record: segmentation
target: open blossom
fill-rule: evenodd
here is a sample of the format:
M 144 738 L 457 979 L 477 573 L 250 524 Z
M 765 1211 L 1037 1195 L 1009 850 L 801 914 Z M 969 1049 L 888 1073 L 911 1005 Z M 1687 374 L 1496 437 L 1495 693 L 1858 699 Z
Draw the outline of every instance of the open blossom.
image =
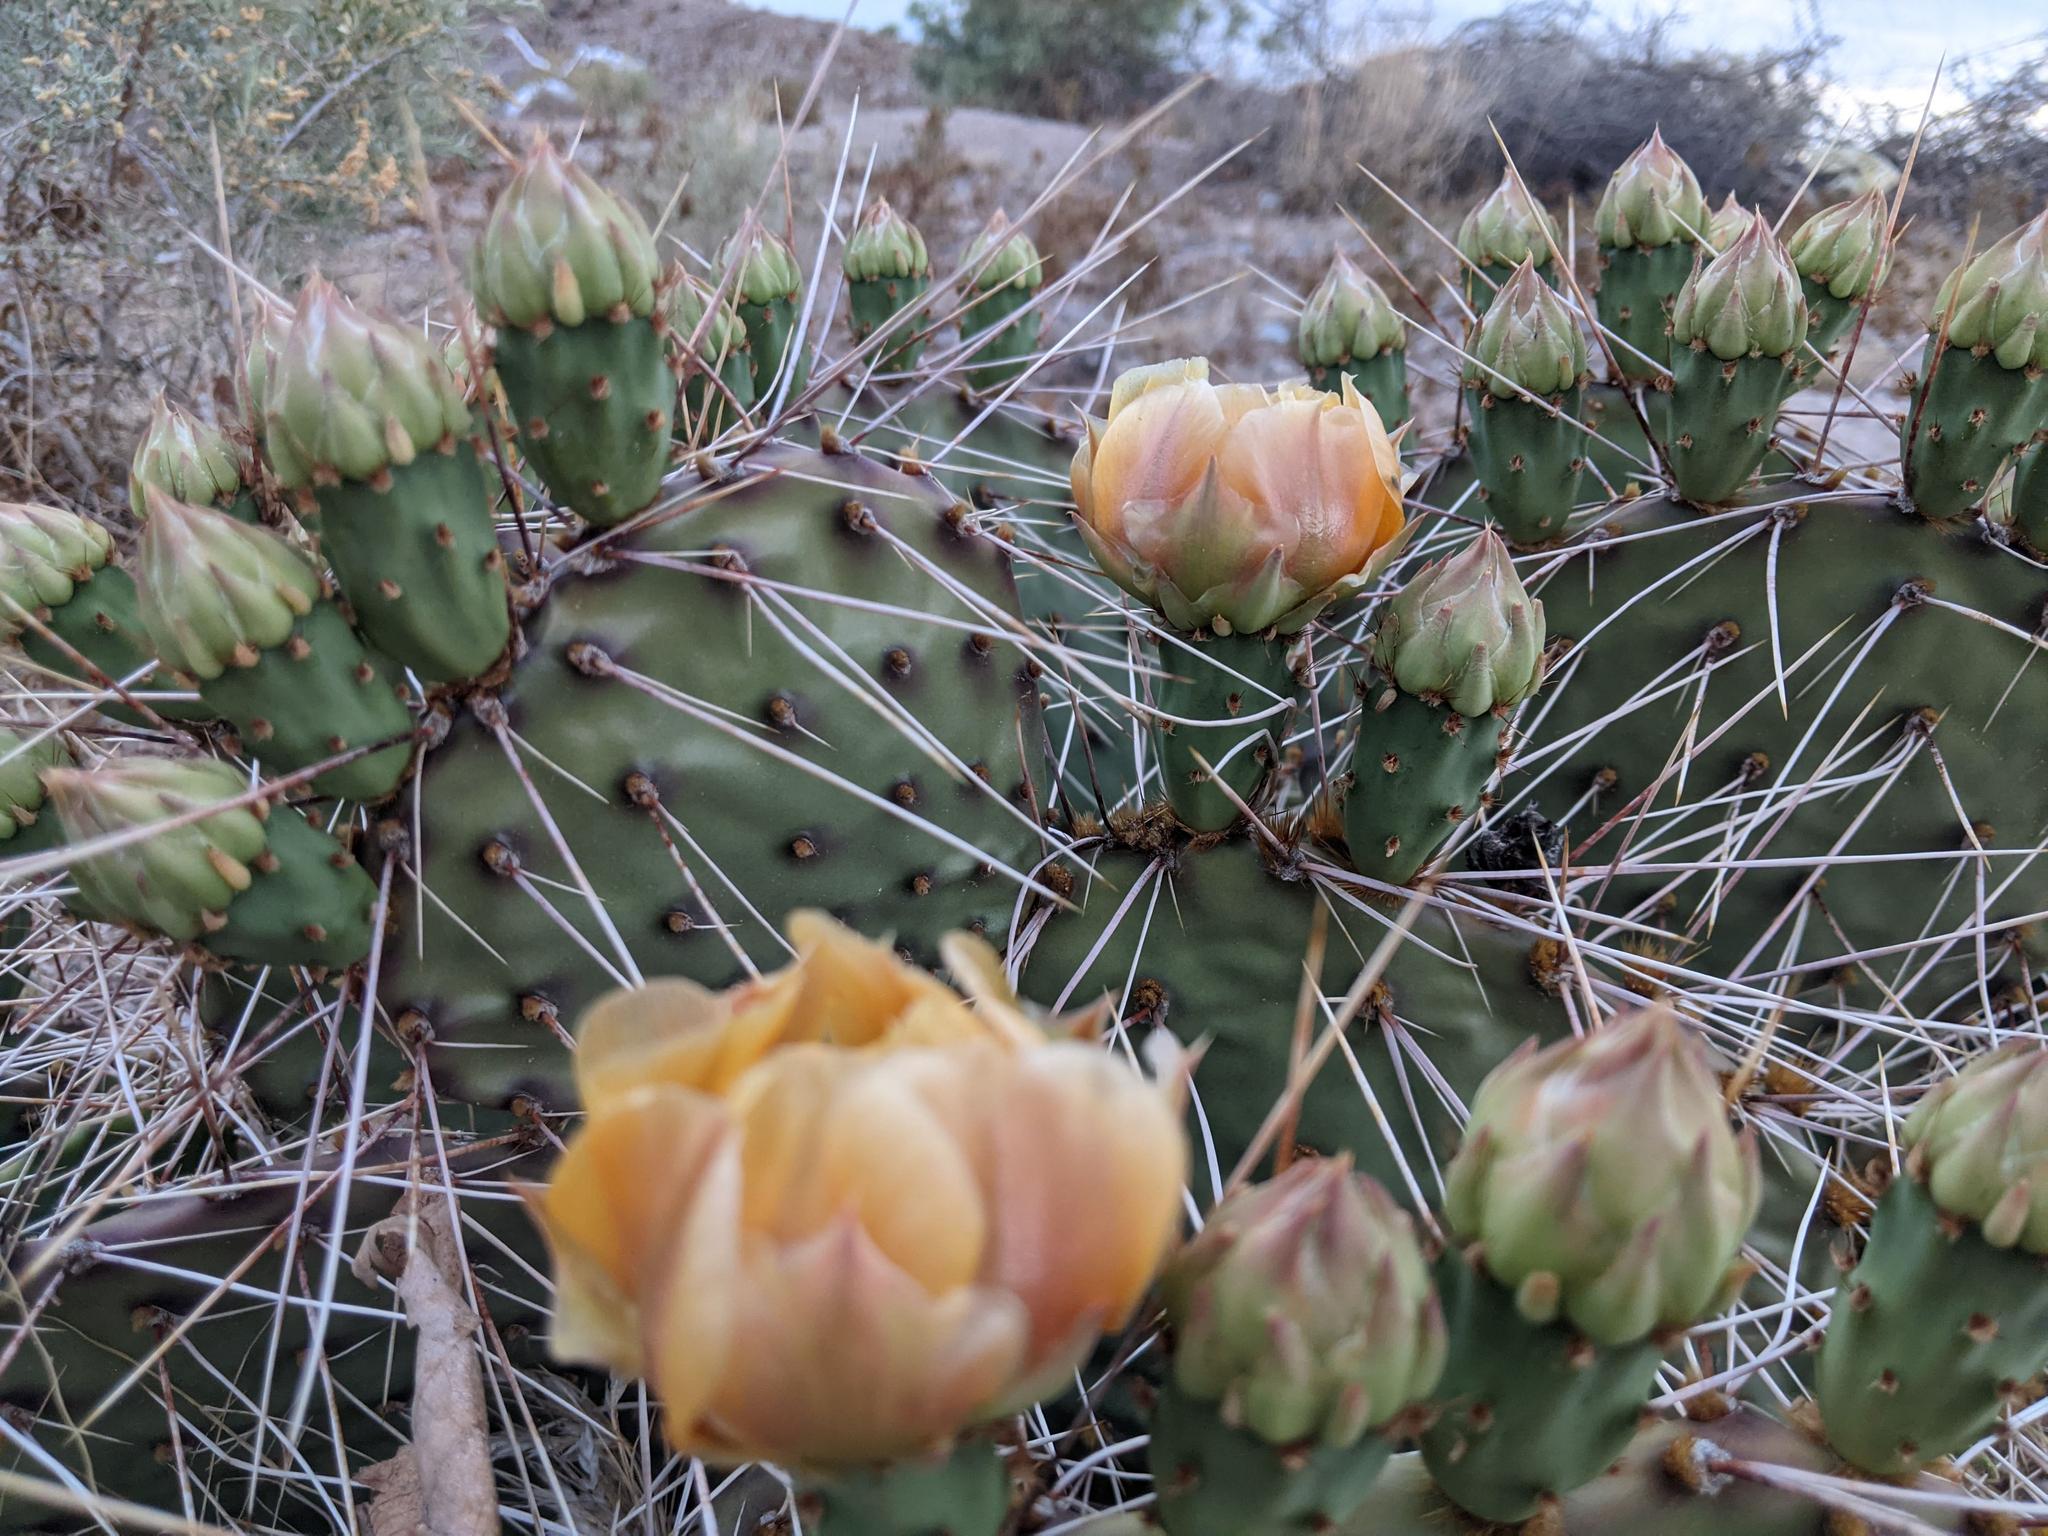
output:
M 1192 358 L 1128 371 L 1114 385 L 1107 422 L 1093 422 L 1071 469 L 1079 529 L 1106 574 L 1185 632 L 1209 627 L 1220 633 L 1296 632 L 1331 602 L 1365 588 L 1397 550 L 1403 528 L 1399 459 L 1375 410 L 1346 379 L 1341 399 L 1297 382 L 1270 391 L 1255 385 L 1212 385 L 1205 360 Z
M 669 1437 L 681 1451 L 725 1464 L 760 1459 L 806 1470 L 845 1468 L 935 1450 L 965 1426 L 1015 1410 L 1060 1385 L 1101 1333 L 1127 1320 L 1177 1232 L 1186 1146 L 1173 1096 L 1086 1040 L 1051 1039 L 1013 1004 L 987 947 L 956 935 L 948 944 L 949 967 L 979 994 L 971 1005 L 942 983 L 815 913 L 796 913 L 789 926 L 799 957 L 788 969 L 717 994 L 678 979 L 611 994 L 581 1022 L 576 1070 L 587 1117 L 533 1206 L 555 1254 L 557 1355 L 648 1378 L 663 1400 Z

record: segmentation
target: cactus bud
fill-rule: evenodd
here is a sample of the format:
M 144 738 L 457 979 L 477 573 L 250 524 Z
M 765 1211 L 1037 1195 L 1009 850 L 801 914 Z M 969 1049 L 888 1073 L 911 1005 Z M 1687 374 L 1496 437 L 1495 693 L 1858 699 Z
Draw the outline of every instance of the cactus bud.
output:
M 1305 304 L 1297 326 L 1298 356 L 1310 370 L 1334 368 L 1405 346 L 1405 326 L 1383 289 L 1340 252 Z
M 1925 1183 L 1936 1205 L 1947 1214 L 1976 1223 L 1985 1241 L 1995 1248 L 2016 1248 L 2038 1255 L 2048 1255 L 2048 1048 L 2017 1039 L 1973 1061 L 1928 1094 L 1907 1119 L 1903 1133 L 1908 1172 Z
M 145 926 L 182 941 L 216 931 L 230 903 L 252 885 L 251 863 L 266 849 L 263 805 L 226 809 L 72 863 L 73 879 L 92 914 Z M 169 820 L 202 807 L 239 798 L 249 786 L 243 774 L 227 763 L 199 759 L 134 758 L 90 771 L 58 768 L 45 771 L 44 780 L 67 841 L 73 844 Z
M 1269 393 L 1253 385 L 1212 386 L 1205 359 L 1190 359 L 1127 371 L 1114 385 L 1107 422 L 1092 423 L 1071 470 L 1079 529 L 1107 575 L 1132 594 L 1154 604 L 1179 630 L 1251 635 L 1272 628 L 1293 634 L 1337 597 L 1360 589 L 1384 563 L 1403 524 L 1398 461 L 1377 416 L 1347 383 L 1342 400 L 1296 384 Z
M 1653 130 L 1652 136 L 1613 173 L 1595 212 L 1595 231 L 1599 245 L 1611 249 L 1656 247 L 1678 242 L 1696 242 L 1708 231 L 1709 217 L 1703 193 L 1688 164 L 1663 143 L 1660 132 Z
M 1498 398 L 1517 398 L 1523 392 L 1548 399 L 1582 385 L 1587 373 L 1587 346 L 1576 320 L 1562 298 L 1536 275 L 1533 262 L 1525 259 L 1503 286 L 1481 320 L 1471 345 L 1472 359 L 1465 364 L 1465 377 Z
M 659 261 L 653 239 L 640 215 L 558 154 L 545 137 L 539 137 L 494 205 L 471 260 L 471 282 L 481 313 L 490 324 L 530 330 L 546 322 L 575 327 L 591 319 L 650 315 L 654 307 Z
M 1807 333 L 1807 311 L 1798 270 L 1760 211 L 1752 216 L 1740 237 L 1700 270 L 1681 289 L 1672 314 L 1673 344 L 1709 350 L 1723 361 L 1747 357 L 1781 357 L 1792 353 Z
M 469 430 L 469 412 L 461 390 L 427 338 L 420 332 L 361 310 L 329 282 L 315 275 L 306 282 L 282 337 L 268 324 L 260 331 L 250 374 L 263 370 L 263 384 L 252 387 L 252 398 L 261 401 L 264 439 L 279 480 L 293 486 L 368 480 L 389 467 L 405 465 Z
M 284 642 L 322 594 L 320 577 L 310 561 L 274 532 L 238 522 L 225 514 L 182 502 L 151 486 L 147 488 L 147 516 L 138 550 L 138 589 L 142 616 L 161 658 L 169 665 L 202 681 L 220 676 L 232 666 L 252 666 L 260 653 Z
M 1004 213 L 999 208 L 972 241 L 965 259 L 973 289 L 986 295 L 1010 287 L 1025 293 L 1035 292 L 1044 281 L 1043 261 L 1036 246 L 1026 231 L 1013 229 Z
M 1243 1188 L 1224 1201 L 1163 1277 L 1162 1292 L 1175 1333 L 1174 1382 L 1188 1398 L 1224 1404 L 1225 1417 L 1272 1445 L 1312 1440 L 1346 1446 L 1427 1396 L 1441 1373 L 1446 1347 L 1442 1315 L 1410 1219 L 1375 1181 L 1354 1171 L 1346 1158 L 1302 1160 L 1268 1183 Z
M 970 303 L 960 318 L 961 335 L 973 364 L 965 371 L 969 382 L 976 389 L 995 389 L 1022 377 L 1036 355 L 1043 322 L 1042 310 L 1030 307 L 1044 280 L 1044 262 L 1029 235 L 1014 228 L 999 209 L 970 244 L 965 260 Z
M 1540 269 L 1550 262 L 1553 245 L 1562 248 L 1562 237 L 1548 212 L 1536 200 L 1511 167 L 1491 194 L 1467 214 L 1456 234 L 1457 248 L 1467 261 L 1481 268 L 1509 272 L 1527 262 Z
M 767 402 L 783 389 L 791 398 L 804 388 L 809 366 L 796 331 L 802 283 L 801 271 L 791 247 L 750 212 L 720 249 L 716 262 L 725 292 L 729 294 L 748 335 L 754 398 Z
M 21 625 L 23 614 L 61 606 L 70 600 L 76 587 L 108 563 L 112 554 L 112 538 L 104 527 L 77 514 L 46 505 L 0 502 L 0 625 L 11 631 Z
M 1513 706 L 1534 692 L 1541 680 L 1545 634 L 1542 602 L 1530 597 L 1517 575 L 1504 541 L 1489 527 L 1456 554 L 1424 567 L 1391 601 L 1376 633 L 1374 659 L 1401 690 L 1414 696 L 1442 701 L 1468 719 Z
M 802 285 L 801 270 L 791 246 L 750 211 L 737 231 L 719 249 L 716 264 L 720 270 L 734 273 L 730 288 L 735 304 L 763 306 L 797 297 Z
M 1787 246 L 1802 278 L 1840 301 L 1860 300 L 1876 286 L 1886 266 L 1887 205 L 1883 193 L 1873 188 L 1855 199 L 1825 207 L 1800 224 Z
M 1989 353 L 2006 370 L 2048 369 L 2048 211 L 1978 254 L 1944 281 L 1936 299 L 1931 324 L 1938 325 L 1948 315 L 1948 345 Z
M 1706 233 L 1706 244 L 1715 252 L 1725 251 L 1747 231 L 1752 219 L 1751 212 L 1743 207 L 1731 190 L 1720 206 L 1711 213 Z
M 53 730 L 36 739 L 27 731 L 0 726 L 0 845 L 12 851 L 19 847 L 15 840 L 36 825 L 47 794 L 40 776 L 45 769 L 59 768 L 71 760 L 62 740 Z
M 915 368 L 923 351 L 932 316 L 917 304 L 931 284 L 931 263 L 920 232 L 880 198 L 867 208 L 844 250 L 842 262 L 847 278 L 853 332 L 857 342 L 884 333 L 876 366 L 887 372 L 906 372 Z
M 1446 1172 L 1445 1216 L 1459 1240 L 1480 1245 L 1482 1265 L 1532 1322 L 1564 1318 L 1603 1346 L 1627 1345 L 1661 1328 L 1687 1327 L 1716 1306 L 1760 1196 L 1755 1140 L 1733 1134 L 1718 1083 L 1702 1049 L 1667 1007 L 1648 1007 L 1540 1051 L 1527 1046 L 1487 1077 L 1473 1104 L 1464 1144 Z
M 842 254 L 842 267 L 849 281 L 868 282 L 931 276 L 931 265 L 924 239 L 916 228 L 883 198 L 877 198 L 864 212 Z
M 153 486 L 179 500 L 199 505 L 233 503 L 243 489 L 240 456 L 224 433 L 169 402 L 160 392 L 154 401 L 150 424 L 131 462 L 129 489 L 131 509 L 139 519 L 147 516 L 145 489 Z

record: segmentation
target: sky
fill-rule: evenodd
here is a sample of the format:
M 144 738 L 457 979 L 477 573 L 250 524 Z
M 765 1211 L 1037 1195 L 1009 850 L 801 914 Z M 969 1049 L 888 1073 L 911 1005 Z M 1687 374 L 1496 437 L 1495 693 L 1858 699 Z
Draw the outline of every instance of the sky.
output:
M 1846 103 L 1883 103 L 1916 110 L 1926 94 L 1937 61 L 1946 53 L 1951 65 L 2001 74 L 2001 62 L 2048 35 L 2048 23 L 2031 0 L 1857 0 L 1851 7 L 1823 7 L 1823 22 L 1842 39 L 1832 61 Z M 1625 22 L 1645 14 L 1674 15 L 1674 36 L 1681 42 L 1747 49 L 1792 42 L 1808 4 L 1787 0 L 1672 0 L 1649 6 L 1641 0 L 1592 0 L 1592 12 Z M 1503 10 L 1502 0 L 1349 0 L 1357 13 L 1406 18 L 1427 35 L 1441 35 L 1461 23 Z M 909 0 L 856 0 L 853 16 L 859 26 L 907 25 Z M 745 0 L 763 9 L 834 19 L 844 12 L 846 0 Z M 1956 96 L 1944 91 L 1936 106 L 1954 105 Z

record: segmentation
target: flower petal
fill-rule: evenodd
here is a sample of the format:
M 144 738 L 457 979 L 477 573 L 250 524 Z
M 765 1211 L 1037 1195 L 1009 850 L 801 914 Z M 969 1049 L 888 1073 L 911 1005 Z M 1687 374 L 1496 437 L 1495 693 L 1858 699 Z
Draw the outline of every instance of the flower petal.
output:
M 844 1217 L 795 1245 L 755 1239 L 741 1260 L 731 1358 L 705 1423 L 692 1435 L 670 1430 L 681 1451 L 766 1460 L 800 1468 L 845 1467 L 924 1453 L 979 1417 L 1016 1373 L 1027 1331 L 1023 1310 L 1014 1298 L 981 1289 L 960 1289 L 935 1298 L 891 1262 L 855 1219 Z

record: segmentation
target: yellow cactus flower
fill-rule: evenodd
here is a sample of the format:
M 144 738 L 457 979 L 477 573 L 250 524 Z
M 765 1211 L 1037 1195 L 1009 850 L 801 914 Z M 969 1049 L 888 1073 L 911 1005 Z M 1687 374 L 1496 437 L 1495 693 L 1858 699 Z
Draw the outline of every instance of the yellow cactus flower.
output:
M 1296 632 L 1331 602 L 1361 590 L 1383 569 L 1403 541 L 1404 517 L 1398 456 L 1374 407 L 1345 379 L 1341 398 L 1296 382 L 1269 391 L 1255 385 L 1212 385 L 1205 359 L 1186 359 L 1127 371 L 1113 387 L 1107 422 L 1090 421 L 1088 437 L 1076 454 L 1071 473 L 1078 528 L 1107 575 L 1185 632 L 1210 627 L 1219 633 Z
M 762 1460 L 811 1471 L 849 1468 L 943 1448 L 961 1428 L 1018 1409 L 1061 1383 L 1099 1335 L 1129 1318 L 1176 1234 L 1187 1153 L 1175 1096 L 1088 1040 L 1050 1038 L 1016 1003 L 988 946 L 956 934 L 947 944 L 948 963 L 973 1000 L 815 912 L 789 922 L 798 958 L 784 970 L 715 994 L 684 980 L 665 980 L 605 997 L 580 1022 L 576 1070 L 587 1118 L 531 1205 L 555 1255 L 555 1353 L 650 1380 L 663 1401 L 668 1435 L 679 1450 L 721 1463 Z

